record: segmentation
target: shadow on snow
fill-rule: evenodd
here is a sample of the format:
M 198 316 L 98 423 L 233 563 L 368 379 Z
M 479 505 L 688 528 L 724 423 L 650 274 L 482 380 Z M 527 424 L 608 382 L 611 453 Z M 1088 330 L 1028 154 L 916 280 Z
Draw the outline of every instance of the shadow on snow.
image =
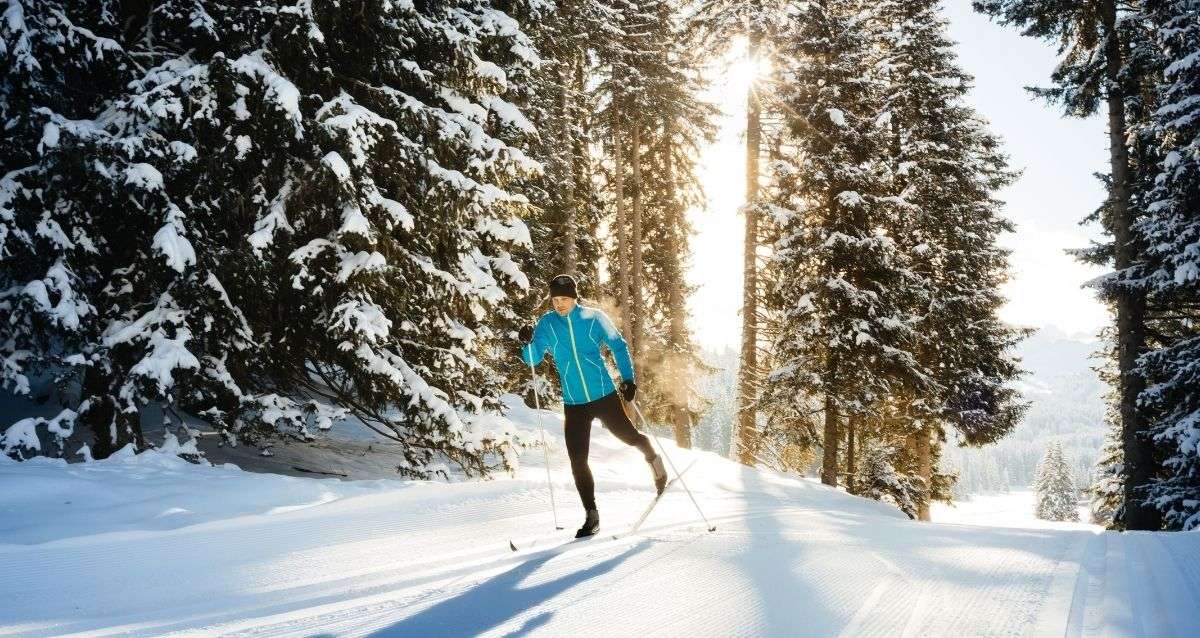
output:
M 370 635 L 375 638 L 392 638 L 407 636 L 475 635 L 500 625 L 547 602 L 573 587 L 611 571 L 629 558 L 645 550 L 652 543 L 644 541 L 608 559 L 581 570 L 568 572 L 558 578 L 529 587 L 519 585 L 558 554 L 550 554 L 532 559 L 456 595 L 424 609 Z M 542 626 L 550 620 L 555 611 L 546 610 L 528 619 L 513 635 L 521 635 Z

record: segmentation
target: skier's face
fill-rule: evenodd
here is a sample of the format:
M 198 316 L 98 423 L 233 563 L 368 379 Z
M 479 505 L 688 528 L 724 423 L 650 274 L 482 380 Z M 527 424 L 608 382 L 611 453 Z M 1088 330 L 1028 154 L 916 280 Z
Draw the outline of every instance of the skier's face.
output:
M 566 315 L 572 310 L 575 305 L 576 301 L 574 298 L 566 296 L 554 296 L 551 299 L 554 310 L 562 316 Z

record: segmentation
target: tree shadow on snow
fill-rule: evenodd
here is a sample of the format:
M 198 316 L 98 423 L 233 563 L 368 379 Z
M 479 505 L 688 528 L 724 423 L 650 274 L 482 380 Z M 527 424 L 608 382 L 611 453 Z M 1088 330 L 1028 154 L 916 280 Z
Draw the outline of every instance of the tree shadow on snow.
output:
M 745 555 L 733 558 L 747 564 L 745 575 L 758 592 L 758 625 L 754 633 L 763 636 L 836 636 L 867 601 L 876 584 L 862 565 L 875 565 L 879 579 L 887 575 L 886 562 L 896 566 L 898 582 L 884 592 L 887 598 L 895 596 L 915 598 L 919 580 L 941 587 L 939 596 L 955 590 L 953 601 L 963 605 L 984 606 L 994 602 L 988 596 L 1006 585 L 1033 593 L 1050 589 L 1054 570 L 1048 568 L 1062 559 L 1073 543 L 1091 538 L 1091 531 L 1054 532 L 1040 529 L 998 528 L 921 523 L 903 518 L 880 517 L 851 507 L 845 500 L 820 511 L 818 528 L 845 542 L 842 547 L 819 547 L 809 540 L 788 538 L 779 533 L 790 526 L 803 531 L 803 512 L 790 509 L 788 498 L 754 471 L 744 468 L 742 475 L 746 492 L 778 496 L 779 512 L 745 519 L 750 541 Z M 1002 633 L 1012 619 L 982 613 L 963 617 L 997 621 L 998 626 L 974 626 L 976 634 Z M 946 625 L 940 633 L 959 634 L 961 629 Z M 849 582 L 862 583 L 857 591 L 847 591 Z M 861 556 L 847 562 L 848 552 Z M 841 565 L 847 572 L 842 583 Z M 1035 606 L 1029 612 L 1035 615 L 1040 609 Z
M 747 517 L 743 522 L 749 534 L 749 543 L 744 553 L 730 557 L 742 567 L 741 575 L 752 584 L 757 594 L 758 620 L 748 632 L 761 636 L 822 636 L 834 634 L 840 622 L 823 601 L 826 597 L 797 572 L 803 569 L 810 557 L 806 555 L 806 546 L 785 537 L 780 532 L 786 527 L 781 516 L 768 515 Z M 779 496 L 781 513 L 786 513 L 787 501 L 775 486 L 770 485 L 756 470 L 740 468 L 746 493 L 769 494 Z
M 475 635 L 500 625 L 552 599 L 568 589 L 611 571 L 624 561 L 646 549 L 651 544 L 647 541 L 631 547 L 613 557 L 578 571 L 571 571 L 558 578 L 528 587 L 520 587 L 522 582 L 559 554 L 551 553 L 531 559 L 453 597 L 437 603 L 387 627 L 370 634 L 372 638 L 390 638 L 424 636 L 462 636 Z M 509 635 L 523 635 L 547 623 L 553 615 L 554 611 L 546 611 L 527 620 L 522 627 Z

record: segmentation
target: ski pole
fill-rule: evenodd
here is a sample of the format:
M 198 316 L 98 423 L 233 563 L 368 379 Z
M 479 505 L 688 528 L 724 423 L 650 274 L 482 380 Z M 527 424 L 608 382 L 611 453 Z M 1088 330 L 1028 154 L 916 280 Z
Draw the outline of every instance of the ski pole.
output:
M 556 505 L 553 484 L 549 464 L 548 446 L 546 442 L 544 425 L 541 429 L 541 436 L 543 445 L 544 459 L 546 470 L 555 527 L 556 530 L 564 529 L 558 524 Z M 531 374 L 533 379 L 533 388 L 535 400 L 535 409 L 540 413 L 540 400 L 538 390 L 538 378 L 534 364 L 530 363 Z
M 636 402 L 631 401 L 637 415 L 643 426 L 657 444 L 662 455 L 665 458 L 696 508 L 703 520 L 709 532 L 715 531 L 716 527 L 710 523 L 704 514 L 697 501 L 668 455 L 666 454 L 664 446 L 650 427 Z

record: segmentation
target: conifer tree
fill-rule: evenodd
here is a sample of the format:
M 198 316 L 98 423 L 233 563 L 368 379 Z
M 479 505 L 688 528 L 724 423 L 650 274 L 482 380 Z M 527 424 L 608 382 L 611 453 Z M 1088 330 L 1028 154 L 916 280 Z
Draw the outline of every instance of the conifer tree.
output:
M 526 87 L 528 106 L 523 110 L 539 132 L 529 147 L 545 168 L 527 187 L 535 210 L 529 220 L 535 248 L 527 270 L 532 279 L 543 282 L 559 272 L 581 277 L 583 285 L 591 285 L 596 280 L 586 264 L 594 264 L 598 256 L 595 233 L 600 217 L 587 149 L 596 99 L 585 84 L 588 74 L 593 72 L 592 51 L 592 34 L 604 31 L 608 17 L 604 7 L 595 0 L 573 0 L 559 3 L 551 10 L 548 6 L 522 18 L 536 44 L 541 61 Z
M 701 147 L 714 140 L 716 107 L 699 99 L 705 88 L 700 78 L 702 58 L 688 48 L 678 9 L 673 3 L 657 2 L 648 7 L 655 17 L 651 38 L 653 55 L 645 60 L 643 72 L 648 90 L 642 112 L 647 114 L 645 166 L 640 182 L 646 194 L 643 224 L 641 266 L 648 303 L 644 303 L 643 366 L 647 373 L 649 405 L 659 418 L 671 424 L 678 445 L 691 447 L 691 424 L 708 405 L 695 384 L 709 368 L 702 360 L 687 323 L 688 313 L 685 301 L 694 289 L 686 280 L 686 268 L 691 256 L 689 244 L 693 231 L 687 212 L 706 203 L 698 171 Z
M 1037 469 L 1034 484 L 1036 494 L 1035 515 L 1040 519 L 1054 521 L 1078 521 L 1078 513 L 1076 503 L 1074 482 L 1069 468 L 1063 456 L 1061 445 L 1056 441 L 1051 443 Z
M 1123 490 L 1124 480 L 1121 461 L 1122 457 L 1119 423 L 1112 401 L 1109 400 L 1110 407 L 1106 421 L 1107 431 L 1104 438 L 1104 444 L 1097 458 L 1091 481 L 1086 491 L 1090 499 L 1089 507 L 1091 515 L 1091 522 L 1112 529 L 1123 529 Z
M 398 472 L 426 476 L 442 456 L 474 474 L 509 461 L 511 433 L 490 427 L 487 413 L 499 409 L 495 315 L 528 283 L 511 251 L 527 248 L 526 198 L 507 189 L 539 166 L 518 147 L 534 130 L 519 108 L 519 85 L 539 59 L 516 20 L 484 1 L 465 0 L 426 6 L 373 1 L 333 4 L 239 3 L 179 0 L 156 5 L 139 19 L 124 21 L 149 64 L 64 152 L 44 169 L 63 185 L 47 209 L 87 211 L 98 264 L 88 292 L 97 299 L 96 335 L 67 364 L 83 370 L 83 415 L 99 414 L 92 427 L 99 437 L 109 421 L 119 429 L 150 401 L 203 417 L 232 439 L 278 430 L 305 439 L 345 415 L 404 445 Z
M 892 503 L 912 519 L 917 518 L 921 504 L 927 500 L 925 487 L 922 480 L 914 474 L 900 471 L 894 466 L 893 459 L 897 457 L 897 450 L 884 445 L 876 444 L 867 448 L 855 480 L 858 494 L 867 498 Z
M 1027 332 L 1006 326 L 996 315 L 1004 301 L 999 289 L 1008 278 L 1008 251 L 997 244 L 999 235 L 1013 230 L 1012 223 L 1001 215 L 996 193 L 1016 178 L 1000 150 L 1000 142 L 965 100 L 973 79 L 958 66 L 937 1 L 931 0 L 882 2 L 873 8 L 880 60 L 889 86 L 881 119 L 886 120 L 892 161 L 892 189 L 908 226 L 897 235 L 912 258 L 921 291 L 912 298 L 921 306 L 917 356 L 932 382 L 911 384 L 918 391 L 904 403 L 920 477 L 932 485 L 937 445 L 945 438 L 944 426 L 955 428 L 966 445 L 980 445 L 996 441 L 1013 430 L 1024 411 L 1010 382 L 1021 372 L 1011 350 Z M 920 507 L 920 519 L 929 520 L 928 503 Z
M 1062 60 L 1052 75 L 1053 87 L 1033 90 L 1037 94 L 1061 105 L 1068 116 L 1087 117 L 1103 107 L 1107 113 L 1109 144 L 1109 197 L 1101 220 L 1112 244 L 1099 247 L 1086 256 L 1110 263 L 1115 271 L 1098 283 L 1101 295 L 1114 305 L 1116 317 L 1121 421 L 1124 456 L 1126 521 L 1129 529 L 1159 529 L 1161 518 L 1155 509 L 1145 504 L 1145 492 L 1158 469 L 1146 417 L 1138 409 L 1137 400 L 1146 382 L 1135 364 L 1146 348 L 1145 294 L 1137 284 L 1142 247 L 1135 230 L 1137 215 L 1134 190 L 1136 178 L 1131 169 L 1129 112 L 1131 82 L 1139 79 L 1136 65 L 1130 65 L 1130 44 L 1140 28 L 1127 7 L 1111 0 L 1081 3 L 1064 0 L 973 0 L 974 8 L 1020 30 L 1026 35 L 1056 42 Z
M 1200 381 L 1200 252 L 1197 248 L 1200 237 L 1200 55 L 1200 3 L 1193 0 L 1147 0 L 1143 13 L 1155 38 L 1155 49 L 1161 56 L 1164 69 L 1157 91 L 1160 101 L 1149 128 L 1162 161 L 1153 167 L 1154 183 L 1146 197 L 1148 213 L 1138 227 L 1146 239 L 1146 289 L 1152 320 L 1153 350 L 1141 357 L 1139 371 L 1149 382 L 1139 401 L 1148 415 L 1154 438 L 1164 451 L 1163 474 L 1149 487 L 1149 503 L 1162 512 L 1166 528 L 1187 530 L 1200 527 Z
M 101 294 L 108 274 L 102 254 L 108 242 L 99 223 L 102 213 L 84 202 L 63 200 L 80 182 L 69 174 L 85 163 L 80 147 L 102 133 L 90 119 L 122 95 L 124 87 L 144 71 L 125 47 L 135 35 L 128 26 L 141 18 L 123 2 L 88 3 L 14 0 L 7 3 L 0 19 L 0 118 L 5 124 L 0 140 L 0 316 L 0 390 L 29 395 L 31 377 L 49 375 L 62 390 L 108 374 L 109 363 L 98 354 L 105 326 L 98 313 L 109 303 Z M 79 412 L 96 426 L 94 452 L 101 457 L 128 443 L 144 447 L 138 420 L 115 410 L 115 397 L 97 396 L 81 404 L 64 405 L 56 418 L 27 420 L 13 426 L 0 444 L 1 451 L 20 456 L 40 450 L 38 425 L 61 445 L 74 431 Z
M 639 401 L 649 418 L 670 422 L 680 445 L 690 444 L 690 422 L 704 407 L 695 385 L 703 366 L 686 325 L 687 311 L 684 301 L 691 288 L 684 281 L 691 227 L 686 216 L 689 208 L 703 203 L 697 169 L 700 145 L 712 139 L 715 107 L 700 101 L 699 57 L 687 50 L 675 5 L 661 0 L 644 0 L 613 5 L 620 37 L 597 45 L 598 57 L 611 60 L 598 91 L 602 107 L 597 116 L 600 140 L 606 140 L 613 160 L 606 179 L 614 205 L 610 228 L 616 240 L 616 257 L 609 260 L 611 289 L 624 328 L 633 347 L 639 379 Z
M 809 411 L 809 397 L 820 397 L 823 422 L 822 483 L 838 484 L 838 449 L 845 416 L 864 416 L 885 398 L 924 383 L 928 375 L 921 370 L 912 349 L 914 341 L 911 293 L 921 288 L 908 258 L 894 237 L 904 228 L 901 208 L 890 194 L 885 130 L 881 125 L 883 85 L 872 71 L 865 15 L 854 2 L 812 2 L 797 10 L 780 56 L 789 66 L 780 70 L 780 109 L 787 124 L 785 146 L 773 168 L 772 216 L 779 233 L 770 267 L 780 274 L 767 302 L 780 313 L 780 328 L 773 348 L 777 359 L 762 400 L 783 420 Z

